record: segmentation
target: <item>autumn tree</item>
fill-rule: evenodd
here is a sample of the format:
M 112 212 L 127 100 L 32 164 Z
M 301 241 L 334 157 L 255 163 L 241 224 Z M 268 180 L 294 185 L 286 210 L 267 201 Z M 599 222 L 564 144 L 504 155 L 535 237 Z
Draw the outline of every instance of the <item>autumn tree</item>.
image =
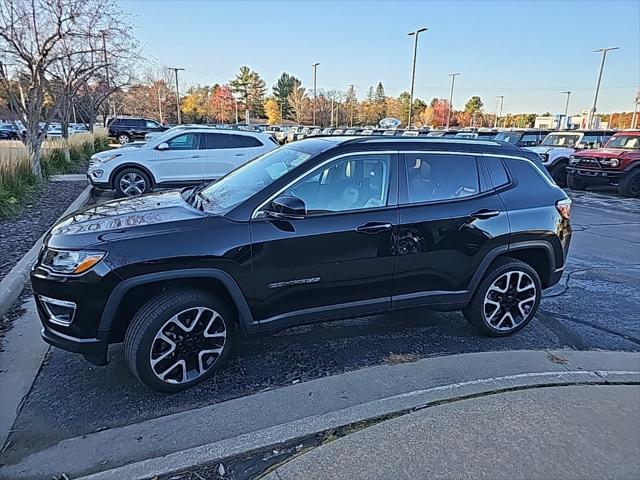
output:
M 234 117 L 235 107 L 235 102 L 231 88 L 227 85 L 222 85 L 215 87 L 210 100 L 210 106 L 213 117 L 217 122 L 224 123 L 230 123 Z
M 354 119 L 354 115 L 357 109 L 357 105 L 358 101 L 355 89 L 352 84 L 347 91 L 345 102 L 346 107 L 348 110 L 349 125 L 353 127 Z
M 293 112 L 294 118 L 297 124 L 301 124 L 306 114 L 309 110 L 309 99 L 306 93 L 305 88 L 300 85 L 294 88 L 289 95 L 288 100 Z
M 268 120 L 268 124 L 271 125 L 279 124 L 281 122 L 280 109 L 277 101 L 273 97 L 269 97 L 266 101 L 264 107 L 266 116 Z
M 263 102 L 266 91 L 265 84 L 258 73 L 246 66 L 242 66 L 236 76 L 228 83 L 234 93 L 240 97 L 245 107 L 245 120 L 248 124 L 251 113 L 252 115 L 258 117 L 263 115 Z
M 289 104 L 289 96 L 293 90 L 301 85 L 301 81 L 294 76 L 286 73 L 281 74 L 273 88 L 273 95 L 280 106 L 281 104 L 282 111 L 285 118 L 291 114 L 291 107 Z

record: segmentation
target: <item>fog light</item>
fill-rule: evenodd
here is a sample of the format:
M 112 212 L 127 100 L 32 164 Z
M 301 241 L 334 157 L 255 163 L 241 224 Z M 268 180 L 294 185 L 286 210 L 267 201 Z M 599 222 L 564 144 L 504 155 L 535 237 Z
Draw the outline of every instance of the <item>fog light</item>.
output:
M 96 178 L 101 178 L 103 176 L 104 172 L 103 170 L 94 170 L 92 173 L 92 175 Z
M 72 323 L 76 309 L 76 304 L 73 302 L 65 301 L 51 298 L 40 295 L 39 298 L 42 303 L 44 309 L 49 317 L 48 320 L 52 323 L 63 326 L 68 326 Z

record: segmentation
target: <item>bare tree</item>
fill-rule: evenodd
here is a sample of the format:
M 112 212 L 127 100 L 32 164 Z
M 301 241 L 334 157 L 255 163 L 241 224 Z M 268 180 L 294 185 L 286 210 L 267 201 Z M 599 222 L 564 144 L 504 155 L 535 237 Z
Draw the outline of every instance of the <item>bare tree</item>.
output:
M 99 58 L 98 51 L 106 51 L 104 31 L 110 32 L 111 37 L 131 39 L 124 17 L 115 3 L 111 0 L 0 0 L 0 59 L 0 82 L 8 93 L 10 103 L 26 130 L 24 139 L 31 162 L 31 168 L 34 174 L 41 176 L 41 148 L 47 125 L 56 113 L 64 118 L 70 110 L 70 102 L 87 77 L 109 63 L 106 54 Z M 14 78 L 19 82 L 21 96 L 17 96 L 11 85 Z M 53 98 L 56 108 L 45 109 L 47 98 Z M 97 42 L 102 39 L 102 50 Z
M 297 124 L 301 124 L 309 107 L 309 100 L 304 88 L 305 87 L 297 86 L 290 93 L 288 98 L 289 104 L 293 111 L 295 120 Z

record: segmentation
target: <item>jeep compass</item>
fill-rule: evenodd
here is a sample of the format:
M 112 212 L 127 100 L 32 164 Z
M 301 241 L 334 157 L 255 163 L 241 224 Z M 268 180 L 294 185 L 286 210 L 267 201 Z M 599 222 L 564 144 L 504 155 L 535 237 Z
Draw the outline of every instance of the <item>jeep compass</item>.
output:
M 133 374 L 149 388 L 164 392 L 177 392 L 208 378 L 224 361 L 232 344 L 243 334 L 262 334 L 296 325 L 417 307 L 440 310 L 459 310 L 483 334 L 500 337 L 520 331 L 534 318 L 544 289 L 557 283 L 563 272 L 570 242 L 570 201 L 541 165 L 538 155 L 507 143 L 489 140 L 394 137 L 323 137 L 303 140 L 266 153 L 208 185 L 112 201 L 80 211 L 61 220 L 49 231 L 31 277 L 44 340 L 55 346 L 81 354 L 96 365 L 106 365 L 108 344 L 124 341 L 124 355 Z

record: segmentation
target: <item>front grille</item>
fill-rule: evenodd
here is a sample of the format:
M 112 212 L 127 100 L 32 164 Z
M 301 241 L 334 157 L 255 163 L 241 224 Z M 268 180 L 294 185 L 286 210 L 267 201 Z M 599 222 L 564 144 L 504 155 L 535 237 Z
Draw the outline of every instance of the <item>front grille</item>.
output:
M 577 167 L 593 168 L 591 169 L 596 168 L 600 169 L 602 168 L 600 164 L 600 162 L 598 158 L 583 158 L 578 162 Z

